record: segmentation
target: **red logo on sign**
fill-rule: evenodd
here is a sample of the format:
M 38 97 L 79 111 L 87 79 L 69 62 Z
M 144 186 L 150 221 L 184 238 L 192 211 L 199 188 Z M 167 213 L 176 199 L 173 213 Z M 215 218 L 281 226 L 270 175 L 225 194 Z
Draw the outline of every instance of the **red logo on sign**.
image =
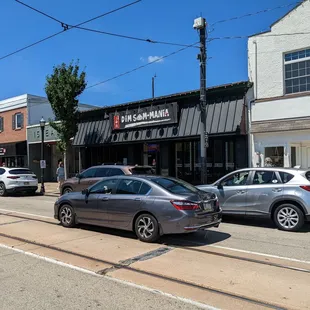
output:
M 113 122 L 113 129 L 120 129 L 120 116 L 118 115 L 114 115 Z

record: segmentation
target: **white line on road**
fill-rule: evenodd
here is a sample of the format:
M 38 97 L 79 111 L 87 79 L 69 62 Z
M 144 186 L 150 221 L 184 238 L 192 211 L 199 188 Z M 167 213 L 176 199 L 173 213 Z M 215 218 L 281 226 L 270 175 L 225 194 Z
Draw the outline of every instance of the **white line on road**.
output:
M 107 276 L 100 275 L 92 271 L 79 267 L 69 264 L 50 258 L 25 251 L 1 244 L 0 243 L 0 248 L 11 250 L 16 252 L 22 254 L 35 258 L 64 267 L 72 269 L 81 272 L 94 276 L 104 278 L 110 281 L 116 282 L 125 285 L 129 286 L 155 294 L 159 294 L 163 296 L 183 302 L 203 309 L 210 310 L 219 310 L 219 309 L 202 303 L 196 302 L 192 300 L 185 298 L 174 296 L 174 295 L 150 288 L 130 282 L 114 278 Z
M 19 211 L 10 210 L 6 209 L 0 209 L 0 211 L 2 211 L 10 213 L 16 213 L 24 215 L 27 215 L 37 217 L 52 219 L 55 219 L 52 217 L 45 216 L 34 214 L 21 212 Z M 9 215 L 8 213 L 7 215 Z
M 234 248 L 226 247 L 215 245 L 209 245 L 205 243 L 201 242 L 192 241 L 184 239 L 169 238 L 171 239 L 169 240 L 182 241 L 182 240 L 188 243 L 192 243 L 194 245 L 198 245 L 216 248 L 227 250 L 249 254 L 257 255 L 262 256 L 279 259 L 295 262 L 302 263 L 310 264 L 310 261 L 299 260 L 297 259 L 268 254 L 259 252 L 256 252 L 245 250 Z
M 239 252 L 256 255 L 279 259 L 295 262 L 310 264 L 310 261 L 299 260 L 297 259 L 285 257 L 268 254 L 256 252 L 244 250 L 233 248 L 226 247 L 214 245 L 208 245 L 208 246 L 221 249 L 230 250 L 234 251 Z

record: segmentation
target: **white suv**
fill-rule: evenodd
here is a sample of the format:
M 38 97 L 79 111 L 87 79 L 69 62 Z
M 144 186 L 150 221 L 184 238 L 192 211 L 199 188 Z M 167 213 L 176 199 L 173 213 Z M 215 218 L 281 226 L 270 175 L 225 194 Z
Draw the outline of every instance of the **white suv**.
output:
M 0 196 L 5 196 L 10 193 L 26 192 L 30 194 L 35 194 L 38 188 L 38 180 L 36 175 L 27 168 L 16 168 L 0 167 Z

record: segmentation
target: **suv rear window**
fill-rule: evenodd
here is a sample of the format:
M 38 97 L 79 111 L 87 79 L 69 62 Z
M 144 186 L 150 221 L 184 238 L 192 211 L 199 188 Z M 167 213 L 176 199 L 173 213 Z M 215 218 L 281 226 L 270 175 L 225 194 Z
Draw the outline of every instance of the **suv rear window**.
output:
M 291 174 L 286 172 L 279 172 L 280 178 L 281 176 L 282 183 L 284 183 L 284 184 L 288 182 L 294 178 L 294 175 Z
M 194 193 L 198 193 L 199 191 L 197 188 L 188 183 L 184 182 L 180 180 L 177 180 L 165 178 L 153 178 L 152 181 L 157 184 L 171 193 L 176 194 L 186 194 L 190 193 L 190 194 Z
M 131 173 L 135 175 L 146 175 L 155 174 L 154 168 L 153 170 L 151 167 L 135 167 L 130 169 Z
M 15 175 L 30 174 L 34 174 L 33 172 L 28 169 L 16 169 L 12 170 L 9 170 L 9 174 Z

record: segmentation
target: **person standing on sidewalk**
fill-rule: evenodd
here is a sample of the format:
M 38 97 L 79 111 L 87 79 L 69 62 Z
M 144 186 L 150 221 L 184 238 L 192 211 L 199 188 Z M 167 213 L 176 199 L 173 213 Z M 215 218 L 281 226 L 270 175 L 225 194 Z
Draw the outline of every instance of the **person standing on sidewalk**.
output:
M 58 185 L 58 190 L 61 191 L 61 188 L 65 178 L 65 174 L 64 167 L 62 162 L 59 162 L 58 169 L 57 167 L 56 173 Z

